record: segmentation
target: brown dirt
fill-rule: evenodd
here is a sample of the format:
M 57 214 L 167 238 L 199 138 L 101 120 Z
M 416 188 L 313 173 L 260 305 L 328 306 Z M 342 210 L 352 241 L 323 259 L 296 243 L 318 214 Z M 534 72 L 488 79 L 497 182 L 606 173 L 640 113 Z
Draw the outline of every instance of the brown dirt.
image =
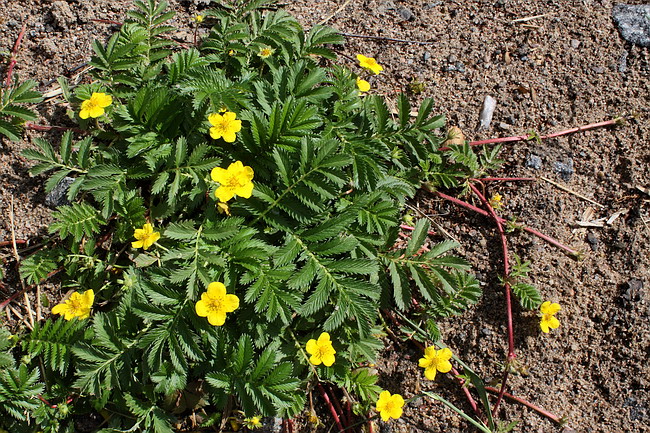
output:
M 386 71 L 370 80 L 374 90 L 391 98 L 398 92 L 413 89 L 412 83 L 424 83 L 424 91 L 411 95 L 414 103 L 426 96 L 434 97 L 438 112 L 443 113 L 472 140 L 534 132 L 543 134 L 624 115 L 633 115 L 624 126 L 579 133 L 539 143 L 532 141 L 504 145 L 501 155 L 506 164 L 498 175 L 546 177 L 603 205 L 597 206 L 546 182 L 490 183 L 486 192 L 504 195 L 503 217 L 514 217 L 584 252 L 584 260 L 576 262 L 544 242 L 525 234 L 509 235 L 511 249 L 533 265 L 532 280 L 546 299 L 562 304 L 560 329 L 542 335 L 536 314 L 514 307 L 517 355 L 529 374 L 510 376 L 509 391 L 568 420 L 562 428 L 517 404 L 503 403 L 500 418 L 520 421 L 514 430 L 521 432 L 650 432 L 650 371 L 647 360 L 650 350 L 650 254 L 650 196 L 636 187 L 650 188 L 649 51 L 623 42 L 610 17 L 613 2 L 590 0 L 580 2 L 507 0 L 439 1 L 397 1 L 289 0 L 287 7 L 307 28 L 324 20 L 342 32 L 435 42 L 431 46 L 352 38 L 338 52 L 352 60 L 357 52 L 376 57 Z M 462 243 L 461 254 L 471 261 L 485 291 L 481 302 L 466 314 L 440 323 L 444 341 L 488 382 L 499 378 L 506 351 L 504 297 L 496 279 L 502 261 L 498 237 L 491 221 L 421 193 L 414 204 Z M 104 40 L 113 29 L 109 25 L 90 22 L 93 17 L 120 21 L 131 1 L 0 1 L 0 52 L 10 52 L 23 20 L 29 25 L 16 70 L 20 77 L 37 79 L 45 91 L 49 82 L 89 59 L 91 39 Z M 36 134 L 29 133 L 26 142 L 4 142 L 0 154 L 1 207 L 0 240 L 10 239 L 8 219 L 11 196 L 15 199 L 16 237 L 29 239 L 46 233 L 49 211 L 44 205 L 43 178 L 29 179 L 26 162 L 18 154 Z M 462 393 L 447 374 L 432 383 L 424 380 L 416 361 L 421 355 L 411 344 L 386 341 L 389 346 L 378 366 L 384 387 L 410 398 L 419 389 L 435 390 L 467 410 Z M 422 399 L 410 404 L 401 420 L 381 425 L 381 432 L 470 431 L 468 425 L 438 404 Z M 173 24 L 183 29 L 176 37 L 190 41 L 189 18 L 204 2 L 170 2 L 180 15 Z M 486 94 L 494 97 L 498 104 L 490 130 L 476 133 L 481 105 Z M 589 207 L 595 212 L 589 220 L 607 219 L 620 210 L 627 212 L 605 227 L 581 227 L 577 224 Z M 55 102 L 39 105 L 43 123 L 64 122 Z M 572 164 L 574 173 L 561 177 L 555 164 Z M 541 167 L 535 170 L 527 165 L 533 155 L 540 158 Z M 5 266 L 11 266 L 10 252 L 4 249 Z M 514 19 L 543 15 L 533 20 L 513 23 Z M 16 289 L 9 283 L 3 298 Z M 329 426 L 332 422 L 324 412 L 321 419 Z M 627 66 L 621 73 L 621 59 L 626 58 Z M 340 57 L 351 68 L 356 62 Z

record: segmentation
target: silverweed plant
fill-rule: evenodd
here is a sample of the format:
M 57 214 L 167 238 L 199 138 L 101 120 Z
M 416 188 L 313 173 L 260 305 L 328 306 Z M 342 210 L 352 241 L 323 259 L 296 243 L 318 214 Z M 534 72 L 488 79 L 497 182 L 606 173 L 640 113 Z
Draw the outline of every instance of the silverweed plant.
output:
M 464 140 L 444 147 L 444 117 L 432 115 L 433 101 L 425 99 L 413 117 L 407 96 L 398 96 L 396 113 L 391 113 L 383 97 L 366 94 L 371 86 L 361 77 L 384 71 L 374 58 L 360 54 L 354 71 L 339 65 L 331 46 L 343 41 L 333 29 L 319 25 L 305 32 L 294 18 L 263 0 L 231 2 L 205 11 L 191 25 L 210 27 L 209 35 L 189 48 L 169 39 L 171 13 L 164 1 L 136 1 L 125 22 L 106 44 L 93 43 L 92 82 L 72 88 L 60 79 L 70 118 L 78 124 L 55 145 L 41 138 L 23 155 L 37 162 L 31 174 L 48 173 L 47 192 L 71 176 L 67 197 L 71 204 L 55 210 L 46 247 L 21 262 L 20 277 L 34 285 L 58 269 L 63 293 L 73 293 L 52 309 L 54 315 L 19 336 L 0 329 L 0 427 L 11 432 L 75 432 L 75 420 L 90 413 L 101 415 L 94 429 L 104 432 L 137 431 L 168 433 L 190 412 L 202 415 L 192 428 L 222 427 L 238 413 L 247 429 L 259 426 L 261 416 L 294 417 L 305 409 L 311 391 L 332 385 L 345 390 L 352 412 L 364 421 L 372 410 L 385 421 L 402 416 L 405 400 L 379 388 L 373 365 L 383 345 L 382 310 L 394 311 L 404 325 L 417 331 L 419 341 L 437 343 L 423 349 L 419 364 L 429 380 L 459 364 L 486 404 L 487 420 L 473 419 L 437 395 L 426 393 L 452 408 L 482 431 L 495 430 L 482 382 L 440 342 L 436 319 L 458 314 L 479 300 L 481 290 L 466 261 L 450 253 L 459 245 L 448 240 L 423 249 L 429 228 L 427 219 L 416 221 L 410 241 L 402 248 L 395 247 L 404 203 L 422 186 L 468 189 L 468 181 L 498 164 L 495 150 L 477 156 Z M 37 101 L 32 82 L 3 93 L 2 115 L 33 119 L 31 114 L 13 103 Z M 557 327 L 556 304 L 542 306 L 542 330 Z M 542 303 L 532 286 L 522 288 L 529 309 Z M 0 119 L 0 132 L 17 139 L 17 124 Z M 355 428 L 349 412 L 346 428 Z

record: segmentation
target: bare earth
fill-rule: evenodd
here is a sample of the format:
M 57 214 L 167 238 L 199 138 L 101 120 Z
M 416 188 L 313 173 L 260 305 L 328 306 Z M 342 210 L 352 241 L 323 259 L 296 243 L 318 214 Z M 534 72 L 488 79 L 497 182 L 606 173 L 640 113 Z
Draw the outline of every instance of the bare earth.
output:
M 561 427 L 518 404 L 504 402 L 500 418 L 519 421 L 515 432 L 650 432 L 650 370 L 647 359 L 650 354 L 650 194 L 650 50 L 628 44 L 620 36 L 611 18 L 612 1 L 586 0 L 582 1 L 468 0 L 464 1 L 288 0 L 287 7 L 306 28 L 323 21 L 345 33 L 432 42 L 426 45 L 349 37 L 339 50 L 341 62 L 355 69 L 354 56 L 358 53 L 376 57 L 386 70 L 370 81 L 374 91 L 393 99 L 399 91 L 409 91 L 415 104 L 423 97 L 434 97 L 438 112 L 447 115 L 449 126 L 459 126 L 470 140 L 525 134 L 530 131 L 544 134 L 622 116 L 628 118 L 624 126 L 583 132 L 554 139 L 506 144 L 500 155 L 506 162 L 498 176 L 533 176 L 538 182 L 487 183 L 486 194 L 498 192 L 504 197 L 503 217 L 514 217 L 585 253 L 578 263 L 537 238 L 516 233 L 509 236 L 511 249 L 533 265 L 532 279 L 545 299 L 562 304 L 561 327 L 547 335 L 540 332 L 536 313 L 514 308 L 517 357 L 528 374 L 511 376 L 508 391 L 567 419 Z M 117 27 L 90 21 L 96 19 L 122 21 L 130 0 L 58 1 L 0 0 L 0 52 L 4 65 L 24 20 L 28 26 L 15 71 L 21 79 L 34 78 L 46 92 L 59 74 L 75 78 L 76 68 L 89 60 L 93 38 L 104 40 Z M 443 202 L 422 191 L 413 204 L 462 243 L 461 254 L 472 262 L 485 290 L 481 302 L 464 316 L 440 322 L 444 341 L 488 382 L 499 379 L 507 348 L 504 297 L 496 278 L 502 262 L 498 237 L 491 221 Z M 10 204 L 13 197 L 16 238 L 36 240 L 46 234 L 50 211 L 44 204 L 43 178 L 29 178 L 28 163 L 19 154 L 37 134 L 30 132 L 24 142 L 0 142 L 0 241 L 11 240 Z M 421 389 L 434 390 L 469 411 L 462 393 L 449 375 L 442 375 L 433 382 L 425 381 L 417 364 L 420 354 L 413 344 L 386 340 L 388 347 L 378 366 L 383 387 L 409 398 Z M 381 425 L 381 432 L 471 431 L 469 426 L 440 405 L 421 398 L 410 405 L 400 421 Z M 178 39 L 192 42 L 190 17 L 206 5 L 204 1 L 173 1 Z M 39 104 L 40 123 L 70 125 L 60 100 Z M 0 290 L 0 300 L 17 290 L 11 249 L 2 248 L 6 288 Z M 486 94 L 496 98 L 497 106 L 490 129 L 476 133 L 481 106 Z M 545 177 L 600 204 L 593 204 L 540 178 Z M 63 294 L 54 286 L 46 293 L 51 302 L 58 302 Z M 320 416 L 328 429 L 333 423 L 324 410 Z M 578 222 L 602 222 L 602 227 L 583 227 Z M 57 134 L 46 134 L 45 138 L 57 142 Z M 19 301 L 12 306 L 21 312 Z

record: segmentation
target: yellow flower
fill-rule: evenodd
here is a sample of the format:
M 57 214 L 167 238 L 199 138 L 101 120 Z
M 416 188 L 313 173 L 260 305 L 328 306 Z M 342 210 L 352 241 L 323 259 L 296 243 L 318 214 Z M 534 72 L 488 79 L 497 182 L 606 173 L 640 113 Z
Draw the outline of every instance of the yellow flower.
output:
M 160 237 L 160 232 L 154 232 L 151 224 L 145 223 L 142 229 L 136 229 L 134 233 L 136 240 L 132 242 L 132 248 L 142 248 L 146 250 L 154 244 Z
M 357 54 L 357 58 L 360 66 L 364 68 L 369 70 L 375 74 L 379 74 L 383 69 L 383 67 L 377 63 L 375 59 L 371 57 L 367 57 L 361 54 Z
M 244 418 L 243 423 L 248 429 L 254 429 L 261 428 L 262 426 L 261 417 L 259 416 L 252 416 L 254 417 L 250 417 Z
M 210 136 L 214 139 L 218 139 L 222 137 L 227 142 L 234 142 L 236 138 L 236 133 L 240 131 L 242 126 L 241 120 L 236 120 L 236 113 L 225 111 L 222 115 L 215 113 L 208 115 L 208 121 L 212 126 L 210 129 Z
M 226 288 L 222 282 L 213 282 L 208 285 L 207 291 L 201 295 L 201 299 L 196 303 L 195 308 L 197 315 L 201 317 L 207 317 L 210 324 L 214 326 L 222 326 L 225 322 L 226 314 L 235 311 L 239 306 L 239 299 L 236 295 L 226 294 Z
M 402 408 L 405 402 L 401 395 L 397 394 L 391 395 L 389 391 L 382 391 L 376 404 L 376 409 L 380 414 L 383 421 L 388 421 L 392 418 L 396 419 L 400 418 L 403 412 Z
M 357 86 L 360 92 L 367 92 L 369 91 L 371 87 L 368 81 L 358 78 L 357 77 L 356 82 Z
M 307 353 L 311 355 L 310 362 L 314 365 L 320 365 L 321 363 L 328 367 L 330 367 L 335 361 L 335 349 L 334 349 L 328 333 L 322 332 L 317 340 L 311 339 L 307 342 L 306 349 Z
M 269 47 L 264 47 L 266 48 L 261 48 L 258 54 L 260 57 L 264 59 L 269 57 L 274 54 L 275 50 Z
M 552 303 L 549 301 L 547 301 L 542 304 L 540 308 L 541 314 L 541 319 L 540 324 L 541 330 L 545 333 L 549 333 L 549 328 L 554 329 L 558 328 L 560 324 L 559 320 L 553 316 L 558 313 L 561 309 L 560 305 L 556 303 Z
M 211 175 L 212 180 L 221 183 L 215 193 L 216 197 L 222 202 L 226 202 L 231 199 L 236 195 L 245 198 L 250 198 L 254 187 L 252 180 L 254 175 L 253 169 L 248 166 L 244 166 L 240 160 L 230 164 L 227 169 L 216 167 L 212 170 Z
M 489 203 L 492 208 L 496 210 L 500 210 L 503 206 L 502 200 L 502 196 L 498 193 L 496 193 L 489 199 Z
M 59 314 L 64 316 L 65 320 L 70 320 L 75 317 L 81 319 L 85 319 L 89 317 L 91 308 L 94 301 L 94 291 L 91 289 L 82 293 L 78 292 L 73 293 L 65 302 L 57 305 L 51 310 L 53 314 Z
M 228 51 L 228 55 L 230 56 L 234 56 L 235 55 L 235 51 L 232 49 Z
M 90 117 L 97 118 L 104 114 L 104 109 L 112 104 L 112 97 L 104 93 L 92 93 L 90 99 L 82 101 L 81 109 L 79 115 L 80 119 L 86 119 Z
M 200 23 L 199 24 L 203 22 L 205 17 L 204 16 L 199 14 L 200 15 L 196 15 L 193 19 L 196 23 Z
M 450 371 L 452 367 L 451 363 L 449 361 L 452 357 L 451 349 L 445 348 L 437 350 L 432 346 L 425 348 L 425 352 L 424 357 L 419 359 L 419 366 L 425 369 L 424 373 L 426 378 L 430 380 L 434 380 L 437 372 L 446 373 Z

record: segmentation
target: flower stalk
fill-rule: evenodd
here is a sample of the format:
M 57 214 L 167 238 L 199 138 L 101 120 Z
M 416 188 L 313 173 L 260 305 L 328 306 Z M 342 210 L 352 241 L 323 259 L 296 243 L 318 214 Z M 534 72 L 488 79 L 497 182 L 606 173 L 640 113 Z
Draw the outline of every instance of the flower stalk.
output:
M 26 23 L 23 23 L 20 31 L 13 48 L 8 66 L 6 79 L 5 83 L 5 87 L 10 87 L 12 78 L 14 68 L 17 63 L 17 55 L 23 38 L 26 31 Z

